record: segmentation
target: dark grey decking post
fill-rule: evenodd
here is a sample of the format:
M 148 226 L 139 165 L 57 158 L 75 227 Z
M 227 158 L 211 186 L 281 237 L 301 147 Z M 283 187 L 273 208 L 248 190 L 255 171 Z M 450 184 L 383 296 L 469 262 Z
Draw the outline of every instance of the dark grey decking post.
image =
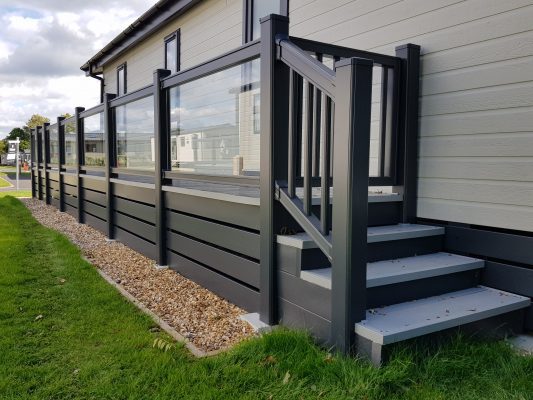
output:
M 115 156 L 114 147 L 115 143 L 114 134 L 114 122 L 113 113 L 110 107 L 110 101 L 116 96 L 113 94 L 105 93 L 103 96 L 103 103 L 104 107 L 103 111 L 104 119 L 105 160 L 105 169 L 106 191 L 106 208 L 107 230 L 106 235 L 109 240 L 114 240 L 114 224 L 113 220 L 114 216 L 113 203 L 113 196 L 111 178 L 111 171 L 115 164 Z
M 58 141 L 59 156 L 58 159 L 58 178 L 59 200 L 59 210 L 64 213 L 65 209 L 64 196 L 64 176 L 62 173 L 62 167 L 65 163 L 65 142 L 64 144 L 65 137 L 64 133 L 66 128 L 62 125 L 62 121 L 66 118 L 62 116 L 57 117 Z
M 36 184 L 36 176 L 34 168 L 34 167 L 39 165 L 36 161 L 36 136 L 35 129 L 30 129 L 31 139 L 31 181 L 32 185 L 31 188 L 32 198 L 36 198 L 35 182 Z
M 154 72 L 154 139 L 155 143 L 154 147 L 155 151 L 155 199 L 156 227 L 157 267 L 162 268 L 167 266 L 166 223 L 165 198 L 162 188 L 164 181 L 164 171 L 170 170 L 170 150 L 169 146 L 170 140 L 169 135 L 168 108 L 167 91 L 161 87 L 161 80 L 171 74 L 170 70 L 159 69 Z
M 366 277 L 369 161 L 372 74 L 373 63 L 368 60 L 352 58 L 335 63 L 336 71 L 335 115 L 333 141 L 334 162 L 333 169 L 333 180 L 334 184 L 333 197 L 332 232 L 332 304 L 331 341 L 339 352 L 348 353 L 353 346 L 355 335 L 354 331 L 355 323 L 365 318 L 366 304 Z
M 415 222 L 416 218 L 417 198 L 418 156 L 418 118 L 419 96 L 419 80 L 420 46 L 412 44 L 406 44 L 396 48 L 396 56 L 403 59 L 401 76 L 400 115 L 399 157 L 398 178 L 400 185 L 403 185 L 403 222 Z
M 79 223 L 84 223 L 83 208 L 83 191 L 80 172 L 80 167 L 83 162 L 83 121 L 79 114 L 85 110 L 83 107 L 76 107 L 75 110 L 76 135 L 77 149 L 76 175 L 77 177 L 77 193 L 78 207 L 77 218 Z
M 41 200 L 43 199 L 42 187 L 41 183 L 42 179 L 42 174 L 41 165 L 43 161 L 42 160 L 42 148 L 43 144 L 42 137 L 42 129 L 41 125 L 36 127 L 37 147 L 37 161 L 38 161 L 37 165 L 37 169 L 38 173 L 37 176 L 37 180 L 38 186 L 37 184 L 38 194 L 38 199 Z
M 47 162 L 49 158 L 50 151 L 49 147 L 50 143 L 49 138 L 49 129 L 50 123 L 43 123 L 43 132 L 44 158 L 43 162 L 44 170 L 45 190 L 44 195 L 45 193 L 45 200 L 46 204 L 51 204 L 50 197 L 50 192 L 49 173 L 47 170 Z
M 272 15 L 261 19 L 261 107 L 260 124 L 261 128 L 260 147 L 260 246 L 260 319 L 264 322 L 271 325 L 277 323 L 276 258 L 276 249 L 275 236 L 279 231 L 281 220 L 280 205 L 275 202 L 275 179 L 286 179 L 288 166 L 287 139 L 288 123 L 289 69 L 286 65 L 277 61 L 277 52 L 276 35 L 288 35 L 289 21 L 287 17 Z

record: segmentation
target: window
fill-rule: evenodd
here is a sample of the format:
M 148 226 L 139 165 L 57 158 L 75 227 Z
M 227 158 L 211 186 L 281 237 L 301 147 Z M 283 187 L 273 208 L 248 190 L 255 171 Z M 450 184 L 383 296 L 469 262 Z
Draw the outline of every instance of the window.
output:
M 117 96 L 121 96 L 127 93 L 127 67 L 126 63 L 124 63 L 117 68 Z
M 280 14 L 287 15 L 287 0 L 245 0 L 244 19 L 245 17 L 244 26 L 245 31 L 244 34 L 244 43 L 258 39 L 260 36 L 260 19 L 271 14 Z
M 172 74 L 178 72 L 180 69 L 180 32 L 179 30 L 165 38 L 165 69 L 170 70 Z

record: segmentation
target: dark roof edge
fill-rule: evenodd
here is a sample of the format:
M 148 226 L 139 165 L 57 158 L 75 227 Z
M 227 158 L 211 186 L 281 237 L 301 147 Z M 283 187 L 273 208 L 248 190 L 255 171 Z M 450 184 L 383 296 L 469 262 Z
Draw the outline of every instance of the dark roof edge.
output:
M 170 20 L 183 13 L 202 0 L 159 0 L 156 4 L 149 9 L 109 43 L 79 68 L 87 73 L 91 73 L 90 67 L 99 69 L 106 63 L 110 61 L 160 28 Z

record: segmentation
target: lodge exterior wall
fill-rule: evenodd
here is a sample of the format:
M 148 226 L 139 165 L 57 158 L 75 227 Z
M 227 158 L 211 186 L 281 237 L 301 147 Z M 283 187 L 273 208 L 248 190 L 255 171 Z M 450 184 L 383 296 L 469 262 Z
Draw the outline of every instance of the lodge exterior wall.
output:
M 289 11 L 291 35 L 356 48 L 392 54 L 396 45 L 409 41 L 420 45 L 422 50 L 421 71 L 418 203 L 417 217 L 533 232 L 533 24 L 533 0 L 475 0 L 461 1 L 451 0 L 361 1 L 331 0 L 327 1 L 291 0 Z

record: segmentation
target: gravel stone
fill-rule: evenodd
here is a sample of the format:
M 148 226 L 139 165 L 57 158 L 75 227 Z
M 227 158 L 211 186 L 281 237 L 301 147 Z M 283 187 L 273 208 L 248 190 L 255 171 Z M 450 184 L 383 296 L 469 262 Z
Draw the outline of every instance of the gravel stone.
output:
M 56 208 L 36 199 L 21 199 L 38 222 L 65 235 L 81 249 L 82 253 L 94 266 L 102 271 L 153 312 L 201 350 L 208 352 L 227 348 L 255 334 L 251 326 L 239 318 L 245 311 L 170 269 L 160 270 L 155 269 L 155 262 L 117 241 L 109 242 L 102 233 L 87 225 L 80 224 L 69 214 L 59 212 Z

